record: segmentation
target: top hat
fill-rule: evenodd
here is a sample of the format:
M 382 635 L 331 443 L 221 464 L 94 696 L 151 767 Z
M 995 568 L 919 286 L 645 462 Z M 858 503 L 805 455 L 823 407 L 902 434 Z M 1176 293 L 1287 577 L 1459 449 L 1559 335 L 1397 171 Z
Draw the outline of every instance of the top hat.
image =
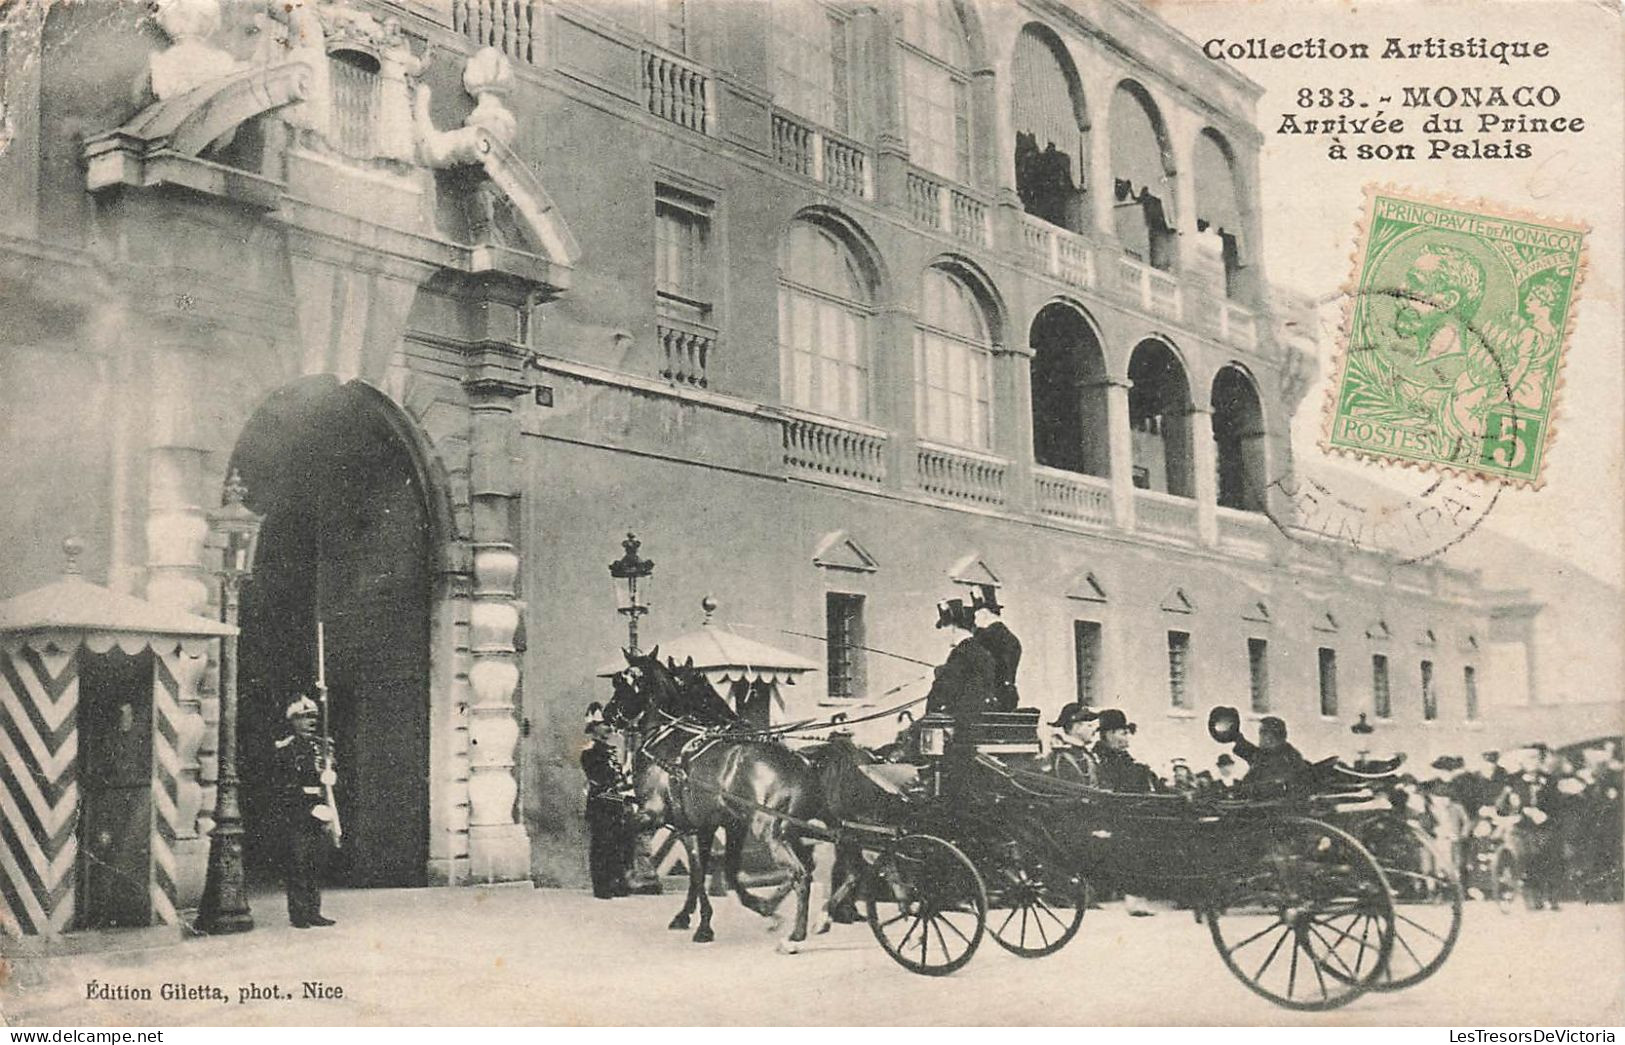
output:
M 1111 732 L 1115 730 L 1126 730 L 1131 733 L 1137 732 L 1137 724 L 1127 720 L 1125 713 L 1119 709 L 1111 708 L 1100 712 L 1098 718 L 1101 733 Z
M 1213 739 L 1221 743 L 1232 743 L 1240 737 L 1240 715 L 1236 709 L 1228 706 L 1216 706 L 1210 712 L 1208 722 L 1208 732 Z
M 1056 720 L 1048 724 L 1055 728 L 1066 729 L 1075 722 L 1080 720 L 1089 721 L 1101 718 L 1100 713 L 1089 707 L 1077 702 L 1071 702 L 1062 708 Z
M 973 595 L 971 605 L 972 610 L 985 609 L 996 615 L 1002 614 L 1003 606 L 998 600 L 997 590 L 994 585 L 985 583 L 978 585 L 978 591 Z
M 309 716 L 313 717 L 319 715 L 319 707 L 309 696 L 301 693 L 297 695 L 290 701 L 285 710 L 285 718 L 291 720 L 295 718 Z
M 1463 764 L 1459 757 L 1445 755 L 1437 757 L 1431 764 L 1431 768 L 1441 771 L 1447 772 L 1462 768 Z
M 1497 763 L 1501 753 L 1497 750 L 1489 750 L 1482 753 L 1483 760 L 1492 763 Z
M 964 601 L 956 598 L 937 602 L 938 618 L 936 624 L 937 629 L 951 627 L 968 627 L 967 619 L 970 615 L 967 611 Z

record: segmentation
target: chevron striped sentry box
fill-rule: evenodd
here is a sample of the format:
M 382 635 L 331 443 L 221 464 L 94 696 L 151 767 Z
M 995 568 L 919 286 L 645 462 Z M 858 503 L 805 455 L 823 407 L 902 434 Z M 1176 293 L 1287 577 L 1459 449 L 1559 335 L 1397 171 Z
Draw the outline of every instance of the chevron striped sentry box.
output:
M 12 936 L 53 936 L 88 924 L 77 890 L 88 877 L 82 864 L 84 785 L 89 774 L 151 788 L 134 807 L 151 811 L 148 838 L 135 837 L 130 852 L 105 854 L 145 872 L 145 881 L 120 881 L 126 909 L 139 909 L 150 923 L 174 923 L 195 890 L 180 883 L 201 882 L 208 821 L 200 832 L 199 815 L 205 813 L 199 754 L 204 732 L 200 687 L 210 643 L 234 630 L 227 625 L 94 585 L 78 576 L 75 548 L 62 579 L 0 603 L 0 901 L 0 932 Z M 126 746 L 150 764 L 91 767 L 81 759 L 81 724 L 111 713 L 113 723 L 152 733 Z M 87 658 L 106 658 L 116 653 L 144 658 L 133 663 L 140 672 L 120 693 L 100 692 L 84 680 L 105 677 Z

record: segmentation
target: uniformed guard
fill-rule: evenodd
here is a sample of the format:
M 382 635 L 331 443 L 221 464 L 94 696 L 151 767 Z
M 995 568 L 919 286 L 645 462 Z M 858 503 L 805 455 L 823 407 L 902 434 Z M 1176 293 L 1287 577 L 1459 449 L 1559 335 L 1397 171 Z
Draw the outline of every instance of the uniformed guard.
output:
M 589 836 L 589 868 L 594 897 L 605 899 L 629 895 L 627 876 L 631 866 L 631 847 L 636 840 L 631 813 L 633 790 L 621 769 L 615 748 L 610 742 L 612 731 L 602 716 L 601 706 L 595 702 L 588 708 L 585 731 L 590 741 L 580 754 L 580 764 L 587 778 L 586 817 Z
M 286 706 L 285 716 L 293 732 L 275 742 L 273 764 L 274 782 L 287 827 L 289 850 L 285 881 L 290 923 L 298 929 L 336 924 L 321 914 L 321 874 L 331 839 L 330 833 L 335 814 L 325 797 L 337 779 L 324 740 L 317 735 L 319 707 L 310 697 L 300 694 Z

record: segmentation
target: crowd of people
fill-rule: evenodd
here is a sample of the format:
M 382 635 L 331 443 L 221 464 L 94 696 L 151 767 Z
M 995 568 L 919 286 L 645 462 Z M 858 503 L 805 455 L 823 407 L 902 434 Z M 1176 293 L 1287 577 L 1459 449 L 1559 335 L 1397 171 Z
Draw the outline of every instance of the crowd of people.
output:
M 1423 828 L 1453 865 L 1470 896 L 1487 898 L 1506 888 L 1505 863 L 1510 855 L 1513 879 L 1529 907 L 1559 909 L 1563 901 L 1620 902 L 1622 849 L 1621 761 L 1618 741 L 1609 740 L 1581 750 L 1557 750 L 1539 742 L 1503 757 L 1500 751 L 1485 751 L 1475 769 L 1459 756 L 1442 756 L 1421 773 L 1395 772 L 1383 795 L 1392 807 Z M 1274 716 L 1262 718 L 1256 745 L 1233 729 L 1233 753 L 1220 753 L 1211 768 L 1196 769 L 1185 759 L 1175 758 L 1161 775 L 1129 754 L 1137 727 L 1120 709 L 1096 709 L 1075 703 L 1066 705 L 1054 721 L 1042 766 L 1062 778 L 1114 791 L 1179 793 L 1218 798 L 1245 786 L 1286 781 L 1311 765 L 1288 740 L 1286 723 Z

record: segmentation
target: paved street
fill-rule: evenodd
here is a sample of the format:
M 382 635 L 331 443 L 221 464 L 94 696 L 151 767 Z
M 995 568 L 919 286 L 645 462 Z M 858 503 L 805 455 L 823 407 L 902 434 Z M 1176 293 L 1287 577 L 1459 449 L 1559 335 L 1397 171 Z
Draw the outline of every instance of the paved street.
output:
M 1227 973 L 1203 929 L 1184 911 L 1131 920 L 1117 905 L 1090 912 L 1080 937 L 1056 957 L 1024 962 L 987 942 L 971 964 L 952 977 L 931 980 L 893 965 L 863 925 L 836 927 L 797 956 L 779 955 L 761 922 L 730 899 L 718 901 L 717 942 L 701 946 L 663 928 L 678 902 L 671 896 L 597 902 L 578 892 L 507 887 L 488 889 L 347 892 L 330 896 L 326 911 L 341 921 L 332 929 L 295 931 L 283 920 L 279 895 L 256 899 L 260 928 L 245 936 L 196 940 L 140 951 L 37 959 L 16 964 L 0 999 L 12 1024 L 671 1024 L 1137 1024 L 1618 1025 L 1625 1016 L 1625 912 L 1619 907 L 1568 907 L 1560 913 L 1501 913 L 1491 906 L 1469 903 L 1462 941 L 1436 977 L 1404 993 L 1366 996 L 1331 1014 L 1301 1014 L 1279 1009 L 1252 994 Z M 165 983 L 220 986 L 230 1001 L 158 1001 Z M 153 1001 L 86 1001 L 86 984 L 92 982 L 152 989 Z M 297 996 L 239 1003 L 239 989 L 252 984 Z M 343 998 L 299 999 L 305 980 L 343 989 Z

